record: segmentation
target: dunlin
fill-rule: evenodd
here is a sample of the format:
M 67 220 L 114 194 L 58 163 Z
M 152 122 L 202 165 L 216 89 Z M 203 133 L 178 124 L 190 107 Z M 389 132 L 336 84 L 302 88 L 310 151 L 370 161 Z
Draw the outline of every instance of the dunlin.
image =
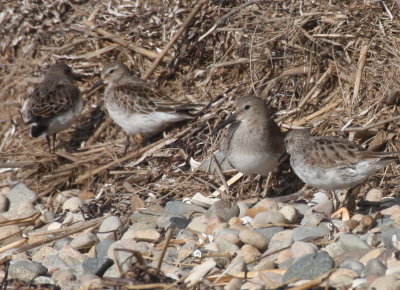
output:
M 74 80 L 81 80 L 81 76 L 72 72 L 71 68 L 63 62 L 50 66 L 45 75 L 44 81 L 37 85 L 24 103 L 21 111 L 24 121 L 31 125 L 31 137 L 38 137 L 45 133 L 50 152 L 54 154 L 55 148 L 56 134 L 61 131 L 71 126 L 74 121 L 78 119 L 82 108 L 82 101 L 80 95 L 80 91 L 78 87 L 74 85 Z

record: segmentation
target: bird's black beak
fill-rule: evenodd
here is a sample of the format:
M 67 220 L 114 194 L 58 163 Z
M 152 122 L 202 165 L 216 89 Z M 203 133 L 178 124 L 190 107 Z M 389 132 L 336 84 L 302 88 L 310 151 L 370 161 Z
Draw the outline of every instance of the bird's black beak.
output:
M 87 95 L 91 94 L 105 86 L 105 84 L 103 80 L 101 79 L 99 80 L 93 84 L 93 86 L 84 93 Z
M 223 121 L 219 124 L 217 126 L 213 131 L 212 134 L 214 134 L 220 130 L 233 122 L 237 120 L 237 118 L 236 114 L 232 114 L 224 121 Z

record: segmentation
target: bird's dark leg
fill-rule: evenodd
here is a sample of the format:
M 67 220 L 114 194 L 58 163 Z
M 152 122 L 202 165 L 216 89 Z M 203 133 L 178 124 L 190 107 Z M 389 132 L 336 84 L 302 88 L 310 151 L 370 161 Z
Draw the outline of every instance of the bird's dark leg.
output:
M 53 143 L 52 145 L 53 151 L 54 152 L 52 152 L 54 155 L 56 147 L 55 145 L 56 143 L 56 135 L 58 133 L 56 133 L 54 134 L 53 135 L 53 141 L 52 139 Z
M 131 142 L 131 136 L 127 134 L 124 146 L 125 146 L 124 149 L 124 155 L 126 154 Z
M 47 144 L 49 149 L 49 152 L 52 153 L 51 143 L 51 139 L 50 136 L 46 135 Z

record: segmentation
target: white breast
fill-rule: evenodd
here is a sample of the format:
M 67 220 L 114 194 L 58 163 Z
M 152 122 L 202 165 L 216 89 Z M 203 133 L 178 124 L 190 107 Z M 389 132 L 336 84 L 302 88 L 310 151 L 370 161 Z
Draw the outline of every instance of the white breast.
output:
M 129 112 L 117 106 L 112 104 L 106 103 L 106 107 L 110 116 L 127 134 L 132 135 L 139 133 L 146 135 L 153 135 L 162 132 L 165 128 L 174 123 L 184 120 L 185 118 L 177 114 L 172 113 L 158 112 L 154 112 L 146 114 Z

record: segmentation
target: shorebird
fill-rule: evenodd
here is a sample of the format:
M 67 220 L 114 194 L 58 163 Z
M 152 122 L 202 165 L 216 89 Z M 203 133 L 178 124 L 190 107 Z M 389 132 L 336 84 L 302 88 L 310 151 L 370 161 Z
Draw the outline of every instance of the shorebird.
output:
M 336 137 L 318 136 L 313 136 L 306 130 L 293 130 L 288 132 L 285 138 L 286 147 L 287 151 L 290 155 L 290 164 L 297 176 L 307 184 L 314 187 L 332 192 L 336 201 L 339 201 L 334 191 L 338 190 L 351 188 L 362 183 L 372 174 L 387 166 L 392 162 L 399 158 L 393 155 L 398 155 L 400 152 L 377 152 L 369 151 L 359 145 L 352 143 L 348 140 Z
M 253 96 L 246 96 L 237 100 L 235 107 L 235 114 L 226 122 L 235 121 L 229 128 L 226 136 L 221 146 L 221 148 L 230 164 L 245 175 L 256 174 L 266 176 L 279 165 L 285 153 L 284 137 L 279 127 L 271 117 L 270 113 L 264 101 L 257 97 Z
M 104 83 L 107 85 L 104 94 L 105 107 L 111 117 L 127 134 L 127 141 L 125 145 L 125 152 L 130 142 L 130 136 L 135 136 L 139 143 L 143 143 L 148 138 L 162 132 L 169 127 L 178 122 L 194 118 L 203 105 L 176 102 L 171 100 L 161 92 L 153 87 L 150 83 L 137 77 L 131 72 L 127 66 L 120 61 L 114 61 L 105 65 L 101 72 L 101 77 Z
M 35 137 L 39 137 L 45 133 L 50 153 L 55 153 L 55 148 L 56 134 L 61 131 L 71 126 L 74 121 L 78 119 L 82 108 L 82 100 L 80 96 L 80 91 L 78 87 L 74 85 L 74 81 L 81 80 L 81 76 L 72 72 L 71 68 L 64 63 L 60 63 L 49 66 L 43 81 L 37 85 L 24 103 L 21 111 L 24 121 L 31 126 L 30 136 Z

